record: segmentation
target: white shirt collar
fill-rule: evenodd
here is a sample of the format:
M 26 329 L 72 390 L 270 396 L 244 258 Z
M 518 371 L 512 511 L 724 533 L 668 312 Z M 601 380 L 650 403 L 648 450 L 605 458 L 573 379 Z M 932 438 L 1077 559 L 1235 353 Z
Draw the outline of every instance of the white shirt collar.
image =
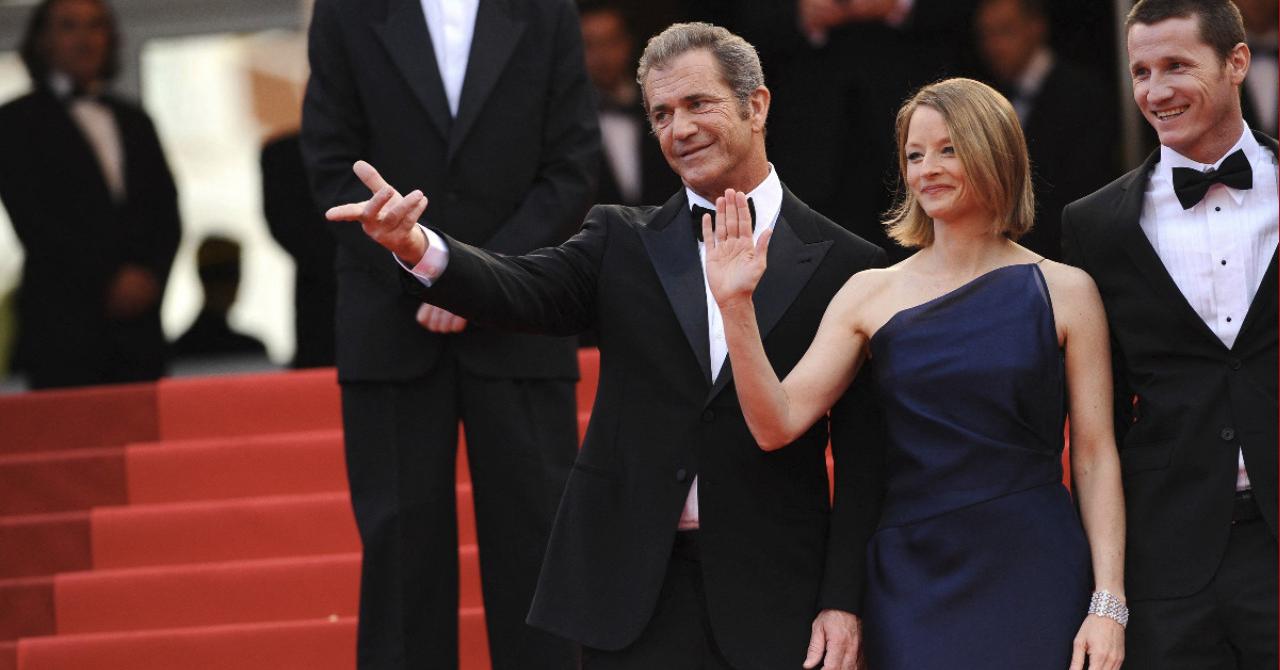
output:
M 783 195 L 782 185 L 772 164 L 770 163 L 768 177 L 747 194 L 753 202 L 757 219 L 754 229 L 753 236 L 756 240 L 763 231 L 773 227 L 780 212 Z M 690 205 L 697 205 L 714 210 L 715 205 L 686 186 L 686 194 Z
M 1213 163 L 1206 164 L 1195 161 L 1164 145 L 1160 146 L 1159 164 L 1155 176 L 1172 186 L 1172 170 L 1176 167 L 1188 168 L 1203 172 L 1211 168 L 1217 169 L 1226 158 L 1238 150 L 1242 149 L 1253 170 L 1254 185 L 1261 177 L 1260 166 L 1271 160 L 1266 151 L 1259 144 L 1246 123 L 1241 136 L 1237 142 Z M 1242 192 L 1236 189 L 1226 187 L 1236 204 L 1241 204 L 1244 196 Z
M 1018 94 L 1022 96 L 1034 96 L 1039 90 L 1048 76 L 1054 65 L 1055 61 L 1052 51 L 1047 47 L 1042 46 L 1037 50 L 1016 82 Z

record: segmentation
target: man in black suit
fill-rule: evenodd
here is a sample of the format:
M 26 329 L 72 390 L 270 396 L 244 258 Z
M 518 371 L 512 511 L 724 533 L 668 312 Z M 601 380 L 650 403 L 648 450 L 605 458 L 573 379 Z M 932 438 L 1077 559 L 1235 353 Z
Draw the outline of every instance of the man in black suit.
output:
M 118 34 L 110 7 L 102 0 L 47 0 L 34 9 L 20 50 L 35 90 L 0 108 L 0 194 L 26 254 L 19 298 L 19 356 L 33 389 L 152 380 L 166 371 L 166 345 L 160 322 L 160 305 L 180 234 L 176 189 L 152 122 L 141 108 L 104 90 L 117 71 Z
M 1238 10 L 1227 0 L 1141 0 L 1128 15 L 1126 32 L 1135 103 L 1159 135 L 1161 146 L 1141 167 L 1065 209 L 1063 219 L 1066 258 L 1091 273 L 1103 297 L 1112 334 L 1117 432 L 1124 475 L 1128 527 L 1126 585 L 1131 612 L 1125 667 L 1143 670 L 1263 669 L 1277 666 L 1277 141 L 1248 129 L 1241 117 L 1239 88 L 1251 63 Z
M 577 448 L 576 350 L 572 339 L 498 333 L 402 294 L 395 260 L 351 226 L 338 226 L 337 366 L 342 389 L 348 476 L 364 553 L 358 647 L 360 668 L 454 667 L 457 663 L 458 555 L 455 507 L 455 459 L 459 418 L 465 426 L 473 487 L 490 654 L 495 668 L 568 668 L 574 663 L 572 645 L 524 624 L 554 511 Z M 316 4 L 309 42 L 311 72 L 303 107 L 302 148 L 318 206 L 361 199 L 364 188 L 349 169 L 356 158 L 378 160 L 391 184 L 424 185 L 440 198 L 429 220 L 450 235 L 499 253 L 517 254 L 564 240 L 576 230 L 593 187 L 599 141 L 576 12 L 568 0 L 323 0 Z
M 773 227 L 768 269 L 755 295 L 766 352 L 783 375 L 807 349 L 829 300 L 853 273 L 884 262 L 884 252 L 819 215 L 786 190 L 766 158 L 764 133 L 770 98 L 754 49 L 741 38 L 709 24 L 677 24 L 650 40 L 638 69 L 646 108 L 665 156 L 686 186 L 660 207 L 597 206 L 588 216 L 581 232 L 565 244 L 513 258 L 495 255 L 416 223 L 427 205 L 420 190 L 401 197 L 365 162 L 355 168 L 375 195 L 367 202 L 330 209 L 331 220 L 360 220 L 368 234 L 393 252 L 418 278 L 403 274 L 407 287 L 422 298 L 503 328 L 567 334 L 595 326 L 601 352 L 601 378 L 590 425 L 559 509 L 529 622 L 582 643 L 586 669 L 720 668 L 759 670 L 800 666 L 851 669 L 856 659 L 866 540 L 876 525 L 880 485 L 873 462 L 859 463 L 859 457 L 877 451 L 880 433 L 863 388 L 853 391 L 793 445 L 767 455 L 757 447 L 745 424 L 726 363 L 721 315 L 707 289 L 691 205 L 704 208 L 730 187 L 750 194 L 761 232 Z M 836 486 L 832 504 L 824 453 L 830 436 L 835 460 Z
M 1049 46 L 1049 19 L 1044 0 L 983 0 L 974 19 L 979 50 L 996 86 L 1010 99 L 1022 124 L 1032 164 L 1037 214 L 1033 228 L 1018 243 L 1050 259 L 1061 260 L 1061 210 L 1068 203 L 1085 196 L 1117 176 L 1116 159 L 1117 126 L 1113 98 L 1104 82 L 1092 73 L 1059 57 Z M 1090 104 L 1077 104 L 1084 99 Z

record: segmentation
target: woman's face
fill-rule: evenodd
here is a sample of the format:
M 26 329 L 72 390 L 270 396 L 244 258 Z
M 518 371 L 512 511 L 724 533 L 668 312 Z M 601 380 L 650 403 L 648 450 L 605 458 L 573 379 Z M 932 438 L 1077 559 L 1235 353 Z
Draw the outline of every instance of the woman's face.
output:
M 954 221 L 976 210 L 963 165 L 952 142 L 949 130 L 941 113 L 931 107 L 919 106 L 912 114 L 903 151 L 906 159 L 906 181 L 909 188 L 927 215 L 936 221 Z

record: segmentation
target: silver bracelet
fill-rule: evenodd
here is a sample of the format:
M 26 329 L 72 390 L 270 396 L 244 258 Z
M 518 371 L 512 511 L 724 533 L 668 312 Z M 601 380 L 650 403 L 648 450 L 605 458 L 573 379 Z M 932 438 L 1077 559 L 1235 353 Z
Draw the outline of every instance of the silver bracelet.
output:
M 1129 618 L 1129 609 L 1120 598 L 1106 590 L 1101 590 L 1093 593 L 1087 614 L 1096 615 L 1114 620 L 1126 629 Z

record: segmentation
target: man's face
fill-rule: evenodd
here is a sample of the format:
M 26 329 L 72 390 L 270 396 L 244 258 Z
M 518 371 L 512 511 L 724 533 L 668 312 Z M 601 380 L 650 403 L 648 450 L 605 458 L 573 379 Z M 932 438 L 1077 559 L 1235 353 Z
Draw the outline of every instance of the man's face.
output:
M 581 27 L 584 44 L 584 54 L 587 71 L 595 87 L 602 91 L 612 91 L 622 83 L 632 71 L 631 62 L 633 44 L 621 17 L 617 12 L 609 10 L 587 12 L 581 18 Z
M 77 85 L 86 85 L 100 78 L 107 61 L 110 47 L 110 39 L 107 14 L 104 6 L 96 0 L 60 0 L 51 5 L 48 25 L 43 40 L 44 49 L 51 68 L 70 76 Z
M 650 71 L 645 82 L 650 122 L 667 162 L 689 188 L 712 201 L 726 189 L 750 190 L 768 173 L 763 138 L 770 97 L 768 90 L 762 86 L 753 91 L 744 110 L 725 81 L 713 55 L 704 48 L 680 55 L 665 69 Z
M 1249 57 L 1246 46 L 1238 46 L 1224 61 L 1200 36 L 1198 17 L 1168 19 L 1152 25 L 1136 24 L 1129 29 L 1127 40 L 1134 99 L 1139 109 L 1158 134 L 1160 143 L 1193 160 L 1203 163 L 1214 162 L 1237 141 L 1243 128 L 1240 109 L 1238 88 L 1247 72 Z
M 981 52 L 986 63 L 996 77 L 1005 82 L 1014 81 L 1022 74 L 1037 50 L 1045 43 L 1047 30 L 1043 19 L 1026 14 L 1017 0 L 991 0 L 982 4 L 976 17 L 976 30 Z

